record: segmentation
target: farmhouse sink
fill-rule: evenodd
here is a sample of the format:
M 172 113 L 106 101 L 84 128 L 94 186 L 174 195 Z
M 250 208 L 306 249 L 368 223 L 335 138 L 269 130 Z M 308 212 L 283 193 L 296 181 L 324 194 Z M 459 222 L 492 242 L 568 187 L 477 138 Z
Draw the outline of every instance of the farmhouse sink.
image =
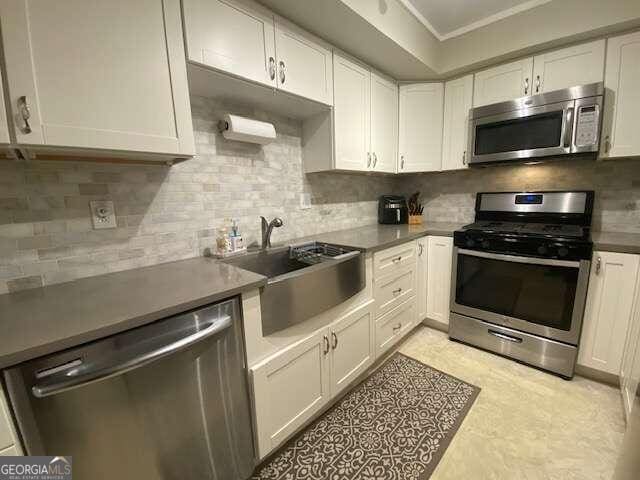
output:
M 365 285 L 365 266 L 363 253 L 357 249 L 318 242 L 310 242 L 301 244 L 262 250 L 223 260 L 226 263 L 266 276 L 269 280 L 260 293 L 263 335 L 269 335 L 311 318 L 343 302 L 363 289 Z

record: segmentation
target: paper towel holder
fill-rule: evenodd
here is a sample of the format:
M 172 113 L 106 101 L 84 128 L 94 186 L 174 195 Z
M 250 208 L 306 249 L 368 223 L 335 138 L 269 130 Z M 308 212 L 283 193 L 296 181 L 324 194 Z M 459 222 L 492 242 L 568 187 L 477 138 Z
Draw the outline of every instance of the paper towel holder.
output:
M 273 124 L 231 114 L 225 114 L 223 118 L 217 124 L 219 132 L 228 140 L 232 140 L 265 145 L 272 142 L 276 139 L 276 132 Z

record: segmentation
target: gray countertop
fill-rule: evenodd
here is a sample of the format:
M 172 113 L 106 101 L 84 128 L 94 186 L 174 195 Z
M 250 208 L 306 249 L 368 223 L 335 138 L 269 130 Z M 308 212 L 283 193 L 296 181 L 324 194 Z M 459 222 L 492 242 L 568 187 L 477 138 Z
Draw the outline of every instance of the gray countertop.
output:
M 594 244 L 594 250 L 622 253 L 640 254 L 640 234 L 628 233 L 606 232 L 592 232 L 592 240 Z
M 242 291 L 265 285 L 266 277 L 224 264 L 209 258 L 196 258 L 93 277 L 66 283 L 8 294 L 0 295 L 0 368 L 75 346 L 236 295 Z
M 462 227 L 464 223 L 453 223 L 432 222 L 419 225 L 372 225 L 350 229 L 324 233 L 298 239 L 292 243 L 314 240 L 357 248 L 366 251 L 377 251 L 427 235 L 452 236 L 454 231 Z

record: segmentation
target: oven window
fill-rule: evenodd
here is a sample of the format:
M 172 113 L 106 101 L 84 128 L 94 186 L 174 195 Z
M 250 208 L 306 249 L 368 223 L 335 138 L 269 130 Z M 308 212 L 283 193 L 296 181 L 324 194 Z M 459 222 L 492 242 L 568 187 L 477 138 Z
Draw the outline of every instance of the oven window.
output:
M 475 155 L 481 155 L 541 148 L 556 147 L 560 146 L 561 140 L 562 126 L 564 111 L 558 111 L 517 119 L 485 124 L 476 126 L 475 137 Z
M 567 331 L 570 330 L 579 270 L 578 268 L 518 263 L 459 254 L 457 270 L 456 299 L 457 304 L 517 318 L 541 325 Z

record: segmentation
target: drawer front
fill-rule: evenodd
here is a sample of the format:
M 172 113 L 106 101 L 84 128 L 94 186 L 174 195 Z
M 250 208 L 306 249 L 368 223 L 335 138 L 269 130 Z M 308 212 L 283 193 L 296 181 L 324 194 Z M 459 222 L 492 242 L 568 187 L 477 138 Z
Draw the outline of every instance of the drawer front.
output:
M 415 268 L 409 268 L 374 280 L 374 295 L 376 316 L 383 315 L 399 305 L 415 294 Z
M 374 253 L 374 278 L 378 278 L 396 272 L 409 266 L 415 266 L 416 262 L 416 242 L 414 241 L 400 245 L 378 252 Z
M 386 315 L 376 320 L 376 358 L 393 346 L 398 341 L 415 325 L 416 311 L 416 305 L 415 298 L 413 298 L 394 309 Z

